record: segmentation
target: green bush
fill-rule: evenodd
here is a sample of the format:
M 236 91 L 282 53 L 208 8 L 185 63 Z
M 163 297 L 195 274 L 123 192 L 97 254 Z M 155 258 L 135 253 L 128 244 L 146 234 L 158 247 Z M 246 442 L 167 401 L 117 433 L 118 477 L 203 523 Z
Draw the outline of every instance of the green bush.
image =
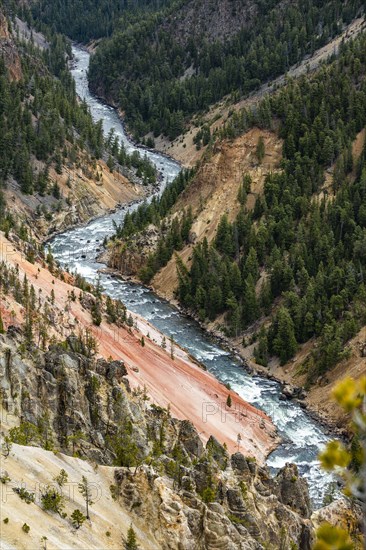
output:
M 65 499 L 63 496 L 58 490 L 52 487 L 47 486 L 45 490 L 41 496 L 41 503 L 43 510 L 58 513 L 61 517 Z
M 35 494 L 27 491 L 24 487 L 20 487 L 22 488 L 13 488 L 13 491 L 18 494 L 18 496 L 28 504 L 34 503 L 35 499 Z
M 86 519 L 86 517 L 79 509 L 75 509 L 71 515 L 72 523 L 75 528 L 78 529 L 82 526 Z

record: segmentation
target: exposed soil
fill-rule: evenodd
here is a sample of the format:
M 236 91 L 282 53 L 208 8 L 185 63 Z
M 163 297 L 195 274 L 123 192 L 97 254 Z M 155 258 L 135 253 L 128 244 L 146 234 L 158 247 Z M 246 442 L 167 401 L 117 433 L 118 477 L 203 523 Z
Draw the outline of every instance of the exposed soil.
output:
M 178 253 L 189 267 L 191 254 L 195 243 L 200 242 L 205 236 L 209 243 L 213 240 L 221 217 L 226 212 L 230 221 L 234 220 L 240 209 L 240 205 L 237 198 L 240 185 L 244 174 L 249 174 L 252 179 L 251 191 L 247 199 L 247 208 L 253 209 L 257 197 L 263 193 L 263 186 L 266 175 L 271 172 L 275 172 L 282 157 L 282 141 L 272 132 L 254 128 L 233 141 L 226 141 L 215 147 L 212 157 L 201 167 L 189 186 L 179 199 L 174 208 L 174 212 L 178 212 L 191 205 L 195 219 L 191 231 L 193 242 Z M 170 300 L 174 298 L 174 292 L 178 283 L 174 257 L 153 279 L 152 284 L 159 294 Z M 264 139 L 266 155 L 260 165 L 256 156 L 256 148 L 260 135 Z
M 33 447 L 26 447 L 14 444 L 11 455 L 5 460 L 2 456 L 1 467 L 8 472 L 11 482 L 2 486 L 1 533 L 1 548 L 5 550 L 23 550 L 43 548 L 40 538 L 47 534 L 47 549 L 52 550 L 69 548 L 108 549 L 121 550 L 123 539 L 126 535 L 131 522 L 131 517 L 125 508 L 112 500 L 110 487 L 114 482 L 114 474 L 115 468 L 103 466 L 94 467 L 87 461 Z M 77 488 L 82 476 L 86 476 L 91 485 L 94 503 L 90 511 L 91 522 L 87 521 L 87 526 L 77 530 L 71 527 L 70 518 L 63 519 L 56 514 L 42 512 L 40 499 L 42 487 L 54 484 L 53 478 L 60 473 L 61 468 L 65 470 L 70 478 L 64 490 L 66 501 L 66 512 L 69 517 L 76 508 L 85 513 L 85 503 Z M 134 518 L 134 529 L 140 543 L 151 550 L 159 548 L 156 543 L 142 523 Z M 26 504 L 11 488 L 22 486 L 35 493 L 36 499 L 34 504 Z M 22 529 L 24 522 L 30 526 L 30 533 L 25 533 Z M 10 520 L 5 525 L 2 520 L 6 518 Z M 111 534 L 106 536 L 107 531 Z
M 4 192 L 7 203 L 12 205 L 12 213 L 20 220 L 24 221 L 33 236 L 39 240 L 49 237 L 52 233 L 66 229 L 84 222 L 113 210 L 122 204 L 126 204 L 143 197 L 149 189 L 141 185 L 131 182 L 119 172 L 115 171 L 111 173 L 105 162 L 101 160 L 97 161 L 95 167 L 91 166 L 90 160 L 84 157 L 79 168 L 75 167 L 71 168 L 63 167 L 63 172 L 60 176 L 52 167 L 49 173 L 50 187 L 58 183 L 62 200 L 60 208 L 59 200 L 52 195 L 41 196 L 38 194 L 24 195 L 15 181 L 10 179 Z M 42 208 L 45 212 L 38 212 Z
M 26 273 L 29 283 L 34 286 L 37 297 L 49 303 L 52 289 L 55 295 L 54 316 L 55 322 L 49 333 L 62 340 L 70 333 L 89 328 L 96 337 L 99 343 L 98 353 L 106 359 L 110 358 L 123 360 L 128 370 L 130 383 L 133 388 L 146 386 L 147 392 L 153 402 L 163 407 L 170 406 L 172 415 L 180 419 L 188 419 L 196 426 L 203 441 L 206 442 L 211 434 L 221 442 L 226 444 L 230 453 L 237 451 L 237 437 L 240 432 L 242 436 L 241 449 L 244 453 L 256 457 L 261 463 L 276 445 L 277 440 L 272 422 L 267 416 L 250 405 L 231 391 L 232 407 L 227 410 L 225 405 L 229 391 L 211 375 L 191 360 L 185 352 L 176 348 L 172 359 L 170 350 L 164 350 L 159 344 L 161 337 L 155 329 L 141 318 L 137 317 L 138 329 L 128 330 L 103 321 L 100 327 L 92 326 L 90 313 L 83 308 L 79 300 L 69 303 L 69 311 L 65 311 L 68 301 L 68 295 L 73 289 L 78 297 L 81 292 L 69 283 L 55 279 L 47 269 L 37 264 L 30 264 L 0 232 L 0 260 L 5 260 L 9 265 L 18 266 L 21 280 Z M 23 320 L 22 308 L 16 305 L 13 299 L 2 299 L 1 303 L 6 328 L 11 319 L 11 324 L 21 324 Z M 141 347 L 141 335 L 149 333 L 151 338 L 145 338 L 145 346 Z

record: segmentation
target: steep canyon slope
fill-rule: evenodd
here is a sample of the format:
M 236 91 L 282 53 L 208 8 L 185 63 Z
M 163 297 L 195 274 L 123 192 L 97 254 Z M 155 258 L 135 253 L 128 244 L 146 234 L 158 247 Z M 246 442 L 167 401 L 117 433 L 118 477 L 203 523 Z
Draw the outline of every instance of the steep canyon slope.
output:
M 137 274 L 169 299 L 177 299 L 207 326 L 226 335 L 247 360 L 253 360 L 288 382 L 304 386 L 309 392 L 308 403 L 319 413 L 346 426 L 346 417 L 341 418 L 331 405 L 331 390 L 341 373 L 360 376 L 364 371 L 365 318 L 363 272 L 364 213 L 365 147 L 364 114 L 365 88 L 364 31 L 357 38 L 342 47 L 339 59 L 327 64 L 310 75 L 291 80 L 276 93 L 233 114 L 209 145 L 201 162 L 166 217 L 162 219 L 154 212 L 145 212 L 147 228 L 145 232 L 129 235 L 121 227 L 109 251 L 111 265 L 130 274 Z M 352 271 L 354 283 L 349 278 Z

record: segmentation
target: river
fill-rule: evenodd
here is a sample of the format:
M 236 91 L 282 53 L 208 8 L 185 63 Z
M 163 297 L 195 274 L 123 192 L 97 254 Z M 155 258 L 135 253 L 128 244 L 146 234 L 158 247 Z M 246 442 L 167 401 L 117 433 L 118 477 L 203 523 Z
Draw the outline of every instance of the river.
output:
M 144 286 L 123 281 L 104 273 L 100 273 L 100 280 L 105 292 L 114 298 L 122 300 L 131 311 L 141 315 L 168 336 L 172 336 L 179 345 L 185 348 L 222 382 L 230 384 L 231 388 L 246 400 L 267 413 L 272 419 L 284 441 L 268 458 L 267 463 L 274 473 L 288 462 L 296 463 L 301 474 L 307 479 L 314 508 L 321 506 L 324 496 L 333 478 L 321 471 L 317 459 L 318 453 L 329 439 L 320 424 L 308 416 L 306 412 L 295 402 L 280 400 L 281 390 L 279 383 L 248 374 L 230 354 L 210 339 L 195 322 L 183 315 L 176 309 Z M 120 224 L 127 209 L 137 208 L 135 204 L 95 220 L 85 226 L 69 230 L 55 237 L 51 244 L 54 256 L 61 264 L 79 273 L 91 282 L 95 282 L 103 265 L 95 261 L 104 238 L 114 233 L 114 221 Z M 87 75 L 89 61 L 89 53 L 74 46 L 75 63 L 72 69 L 78 95 L 86 101 L 96 121 L 102 119 L 105 135 L 114 127 L 116 134 L 125 145 L 127 151 L 139 150 L 143 154 L 147 154 L 162 175 L 159 193 L 179 172 L 180 168 L 178 163 L 156 152 L 142 150 L 128 139 L 118 115 L 114 109 L 105 105 L 89 93 Z

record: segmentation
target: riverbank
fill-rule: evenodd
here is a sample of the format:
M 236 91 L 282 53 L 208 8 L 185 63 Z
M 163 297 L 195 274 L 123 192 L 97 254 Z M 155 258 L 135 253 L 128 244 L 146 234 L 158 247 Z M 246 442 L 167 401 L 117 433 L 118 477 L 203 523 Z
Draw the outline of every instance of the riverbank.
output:
M 143 198 L 136 198 L 132 199 L 128 202 L 124 203 L 120 203 L 113 207 L 97 215 L 91 216 L 87 220 L 83 221 L 78 221 L 74 223 L 69 225 L 65 228 L 56 230 L 46 236 L 41 240 L 41 244 L 45 246 L 56 237 L 70 230 L 74 230 L 82 227 L 86 227 L 90 224 L 102 219 L 106 216 L 117 214 L 125 209 L 141 203 L 147 197 L 151 195 L 148 192 L 141 197 Z
M 337 376 L 333 376 L 333 383 L 327 385 L 327 392 L 324 391 L 324 387 L 312 386 L 306 386 L 302 383 L 306 378 L 305 374 L 299 378 L 298 371 L 304 353 L 298 355 L 295 361 L 282 367 L 275 361 L 268 367 L 264 367 L 256 363 L 251 359 L 252 355 L 237 339 L 231 338 L 212 328 L 212 324 L 202 322 L 195 316 L 180 306 L 178 302 L 175 300 L 170 303 L 184 315 L 194 320 L 206 334 L 222 347 L 232 354 L 235 359 L 239 363 L 238 368 L 244 368 L 249 374 L 280 383 L 282 390 L 281 399 L 295 402 L 306 411 L 307 415 L 320 424 L 328 435 L 346 438 L 350 437 L 349 425 L 350 419 L 334 401 L 332 395 L 332 391 L 337 382 L 345 377 L 348 373 L 341 373 Z
M 142 391 L 144 387 L 152 403 L 164 408 L 170 408 L 172 416 L 182 420 L 188 419 L 195 425 L 204 444 L 212 434 L 221 444 L 225 443 L 229 452 L 234 454 L 238 448 L 237 434 L 241 433 L 240 447 L 244 453 L 254 458 L 262 464 L 267 456 L 278 446 L 279 438 L 270 418 L 240 397 L 235 392 L 231 392 L 212 375 L 204 370 L 183 350 L 174 345 L 174 351 L 168 346 L 162 346 L 163 335 L 139 315 L 133 314 L 133 327 L 115 325 L 103 319 L 99 327 L 94 325 L 87 304 L 93 297 L 75 287 L 73 277 L 65 273 L 58 279 L 42 264 L 29 262 L 17 248 L 0 231 L 0 258 L 9 267 L 16 268 L 21 281 L 26 277 L 28 284 L 33 286 L 36 296 L 40 296 L 42 303 L 51 304 L 53 322 L 48 331 L 50 337 L 62 342 L 68 336 L 89 330 L 98 343 L 98 355 L 104 358 L 123 361 L 128 373 L 128 379 L 133 390 Z M 24 324 L 25 312 L 10 295 L 1 300 L 1 313 L 6 329 L 11 325 L 21 328 Z M 232 405 L 226 406 L 229 393 Z M 85 297 L 70 300 L 70 296 L 81 296 Z
M 216 344 L 231 354 L 238 365 L 238 369 L 242 368 L 251 375 L 274 381 L 280 384 L 282 389 L 281 399 L 295 402 L 304 410 L 308 416 L 320 424 L 328 435 L 340 437 L 349 437 L 348 424 L 348 419 L 337 406 L 329 395 L 329 402 L 334 406 L 330 413 L 326 410 L 319 409 L 319 399 L 313 395 L 312 391 L 299 384 L 299 378 L 288 371 L 291 365 L 283 367 L 267 368 L 257 364 L 248 358 L 248 351 L 235 341 L 212 328 L 212 324 L 202 322 L 189 311 L 181 307 L 177 300 L 170 300 L 150 284 L 145 286 L 160 298 L 176 309 L 190 321 L 194 321 L 205 334 Z M 137 277 L 131 276 L 123 276 L 118 270 L 109 267 L 99 270 L 102 272 L 126 282 L 141 285 Z M 102 254 L 96 259 L 102 263 L 104 259 Z

